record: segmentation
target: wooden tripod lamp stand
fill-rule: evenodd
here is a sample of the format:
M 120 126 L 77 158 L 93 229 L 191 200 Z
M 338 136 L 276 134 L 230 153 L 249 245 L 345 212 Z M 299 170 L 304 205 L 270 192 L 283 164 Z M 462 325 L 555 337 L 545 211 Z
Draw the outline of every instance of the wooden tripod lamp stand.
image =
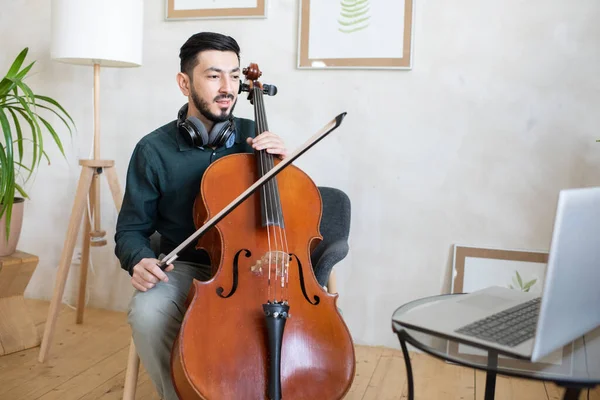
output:
M 80 227 L 83 221 L 84 228 L 79 293 L 78 294 L 76 323 L 82 323 L 90 246 L 102 246 L 106 244 L 105 231 L 101 229 L 100 198 L 100 176 L 106 176 L 116 209 L 120 211 L 122 196 L 113 160 L 100 158 L 100 115 L 99 111 L 100 67 L 137 67 L 141 65 L 142 57 L 143 17 L 143 0 L 100 0 L 94 1 L 68 0 L 52 0 L 52 42 L 51 57 L 57 61 L 74 64 L 93 66 L 94 126 L 93 159 L 81 159 L 79 163 L 82 167 L 64 244 L 59 263 L 54 290 L 46 322 L 38 360 L 44 362 L 47 356 L 54 332 L 55 325 L 76 243 Z M 93 225 L 89 220 L 93 217 Z M 90 207 L 88 212 L 88 199 Z

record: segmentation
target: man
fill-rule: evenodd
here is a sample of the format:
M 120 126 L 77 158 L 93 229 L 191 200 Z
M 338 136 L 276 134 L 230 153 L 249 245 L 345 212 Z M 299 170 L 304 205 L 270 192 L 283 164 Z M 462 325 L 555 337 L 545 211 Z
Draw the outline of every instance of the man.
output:
M 128 170 L 124 199 L 117 223 L 115 252 L 123 267 L 131 276 L 131 282 L 136 291 L 131 301 L 128 316 L 138 354 L 162 398 L 168 400 L 177 400 L 170 373 L 170 353 L 184 316 L 186 299 L 193 279 L 205 280 L 210 279 L 211 271 L 206 253 L 192 248 L 179 254 L 178 260 L 163 271 L 157 266 L 158 261 L 150 247 L 149 237 L 157 230 L 161 235 L 161 253 L 168 254 L 195 231 L 192 212 L 203 173 L 210 163 L 225 155 L 264 149 L 283 158 L 287 152 L 284 142 L 272 132 L 265 132 L 255 137 L 254 121 L 232 117 L 239 90 L 241 70 L 238 44 L 233 38 L 215 33 L 199 33 L 190 37 L 180 49 L 181 70 L 177 75 L 177 82 L 181 91 L 188 99 L 188 103 L 180 110 L 177 120 L 168 123 L 142 138 L 134 149 Z

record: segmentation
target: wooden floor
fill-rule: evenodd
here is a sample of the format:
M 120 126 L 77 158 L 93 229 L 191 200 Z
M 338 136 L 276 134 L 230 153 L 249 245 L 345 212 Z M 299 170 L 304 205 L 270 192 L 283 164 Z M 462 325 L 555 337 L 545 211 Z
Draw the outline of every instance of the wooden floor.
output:
M 90 309 L 86 310 L 85 319 L 82 325 L 75 325 L 75 312 L 65 305 L 59 316 L 47 363 L 41 364 L 37 362 L 39 347 L 0 357 L 0 400 L 66 400 L 121 399 L 122 395 L 130 332 L 124 313 Z M 403 357 L 399 350 L 376 347 L 356 346 L 357 365 L 354 383 L 346 399 L 383 400 L 406 399 L 407 389 Z M 482 372 L 445 363 L 424 354 L 413 353 L 411 357 L 414 369 L 416 398 L 429 400 L 442 399 L 483 399 L 485 377 Z M 511 378 L 497 377 L 496 400 L 521 399 L 527 400 L 562 399 L 562 390 L 553 384 Z M 41 336 L 48 307 L 48 302 L 27 300 Z M 136 398 L 154 400 L 159 399 L 142 367 L 140 375 Z M 589 392 L 589 400 L 600 400 L 600 389 Z M 588 399 L 586 391 L 579 399 Z

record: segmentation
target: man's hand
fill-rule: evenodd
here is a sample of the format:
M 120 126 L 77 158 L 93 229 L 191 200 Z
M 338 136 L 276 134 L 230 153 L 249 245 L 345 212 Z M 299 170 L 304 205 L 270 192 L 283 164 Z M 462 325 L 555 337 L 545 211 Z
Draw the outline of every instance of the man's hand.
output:
M 252 146 L 256 150 L 266 150 L 268 153 L 278 155 L 280 159 L 284 159 L 287 155 L 287 150 L 283 141 L 279 136 L 269 131 L 265 131 L 259 135 L 255 138 L 248 138 L 247 143 Z
M 145 258 L 133 267 L 133 272 L 131 280 L 132 285 L 138 290 L 144 292 L 152 288 L 160 281 L 168 282 L 168 278 L 165 272 L 170 271 L 175 267 L 170 263 L 163 273 L 159 266 L 160 260 L 153 258 Z

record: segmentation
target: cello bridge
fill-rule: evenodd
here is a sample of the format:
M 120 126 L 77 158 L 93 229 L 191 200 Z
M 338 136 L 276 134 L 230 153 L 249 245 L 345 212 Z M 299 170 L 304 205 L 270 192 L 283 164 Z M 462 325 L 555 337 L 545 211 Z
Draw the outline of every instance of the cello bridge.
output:
M 290 256 L 286 252 L 280 251 L 271 251 L 264 254 L 260 259 L 256 260 L 256 263 L 250 267 L 251 272 L 257 275 L 262 275 L 271 271 L 271 277 L 280 278 L 286 277 L 289 266 Z

